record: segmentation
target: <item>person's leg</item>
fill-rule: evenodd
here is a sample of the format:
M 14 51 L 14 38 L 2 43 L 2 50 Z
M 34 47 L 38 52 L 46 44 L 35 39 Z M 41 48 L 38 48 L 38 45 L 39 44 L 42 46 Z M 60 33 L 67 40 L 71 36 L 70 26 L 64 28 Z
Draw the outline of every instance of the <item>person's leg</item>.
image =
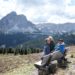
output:
M 52 56 L 51 61 L 57 60 L 63 57 L 63 54 L 59 51 L 53 51 L 55 52 L 51 53 Z
M 51 54 L 47 54 L 49 55 L 45 55 L 42 59 L 42 61 L 41 65 L 44 66 L 48 66 L 50 64 L 51 58 Z
M 44 68 L 50 64 L 51 56 L 50 54 L 43 56 L 41 60 L 41 65 L 37 64 L 34 64 L 35 67 L 39 69 Z
M 63 57 L 63 54 L 59 51 L 54 51 L 54 52 L 44 56 L 42 59 L 42 61 L 41 65 L 44 66 L 48 66 L 49 65 L 51 61 L 57 60 Z

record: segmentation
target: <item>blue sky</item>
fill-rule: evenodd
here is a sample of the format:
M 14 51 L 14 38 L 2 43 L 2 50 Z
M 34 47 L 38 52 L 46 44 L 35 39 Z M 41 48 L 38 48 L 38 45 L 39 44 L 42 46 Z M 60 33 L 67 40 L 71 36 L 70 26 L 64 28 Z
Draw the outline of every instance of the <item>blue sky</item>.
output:
M 62 23 L 71 22 L 75 23 L 75 0 L 0 0 L 0 18 L 1 18 L 12 11 L 15 11 L 19 14 L 24 14 L 27 18 L 29 20 L 33 22 L 34 23 L 41 23 L 45 22 L 56 23 Z

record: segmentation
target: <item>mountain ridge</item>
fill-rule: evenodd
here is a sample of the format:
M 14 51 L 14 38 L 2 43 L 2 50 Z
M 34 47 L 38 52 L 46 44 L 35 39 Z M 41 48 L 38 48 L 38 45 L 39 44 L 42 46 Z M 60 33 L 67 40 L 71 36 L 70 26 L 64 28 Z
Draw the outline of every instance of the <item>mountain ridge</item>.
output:
M 60 24 L 48 23 L 44 23 L 36 25 L 37 27 L 38 29 L 39 27 L 39 30 L 46 34 L 46 33 L 50 34 L 57 33 L 64 33 L 74 31 L 75 33 L 75 23 L 66 23 Z
M 17 15 L 17 13 L 16 12 L 12 12 L 8 14 L 0 20 L 0 31 L 4 32 L 4 33 L 17 32 L 38 32 L 38 30 L 35 25 L 31 22 L 27 20 L 26 16 L 25 16 L 21 14 L 22 15 Z

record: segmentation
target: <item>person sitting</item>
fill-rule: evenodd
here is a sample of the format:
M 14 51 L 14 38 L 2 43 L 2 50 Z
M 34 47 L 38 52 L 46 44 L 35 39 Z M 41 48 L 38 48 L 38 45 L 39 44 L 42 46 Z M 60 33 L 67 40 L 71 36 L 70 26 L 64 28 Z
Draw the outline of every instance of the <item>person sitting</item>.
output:
M 55 42 L 52 36 L 47 37 L 50 38 L 51 42 L 50 43 L 50 51 L 53 52 L 55 47 Z
M 63 40 L 64 39 L 59 39 L 57 44 L 55 48 L 55 51 L 60 51 L 61 52 L 63 56 L 59 59 L 57 60 L 59 64 L 61 64 L 63 59 L 65 61 L 66 60 L 65 57 L 65 50 L 66 52 L 65 48 L 65 44 Z
M 44 51 L 44 55 L 47 55 L 54 51 L 55 45 L 54 41 L 52 36 L 50 36 L 44 40 L 46 40 L 46 43 L 43 50 Z

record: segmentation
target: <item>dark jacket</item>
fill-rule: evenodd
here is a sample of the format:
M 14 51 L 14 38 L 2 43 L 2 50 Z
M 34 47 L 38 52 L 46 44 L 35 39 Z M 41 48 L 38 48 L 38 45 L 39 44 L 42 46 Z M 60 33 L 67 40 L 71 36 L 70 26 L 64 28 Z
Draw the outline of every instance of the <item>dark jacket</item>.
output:
M 44 54 L 46 55 L 52 52 L 53 50 L 54 52 L 55 44 L 54 42 L 49 43 L 51 44 L 46 44 L 44 47 Z
M 55 48 L 55 44 L 52 40 L 49 46 L 50 46 L 50 52 L 53 52 Z

